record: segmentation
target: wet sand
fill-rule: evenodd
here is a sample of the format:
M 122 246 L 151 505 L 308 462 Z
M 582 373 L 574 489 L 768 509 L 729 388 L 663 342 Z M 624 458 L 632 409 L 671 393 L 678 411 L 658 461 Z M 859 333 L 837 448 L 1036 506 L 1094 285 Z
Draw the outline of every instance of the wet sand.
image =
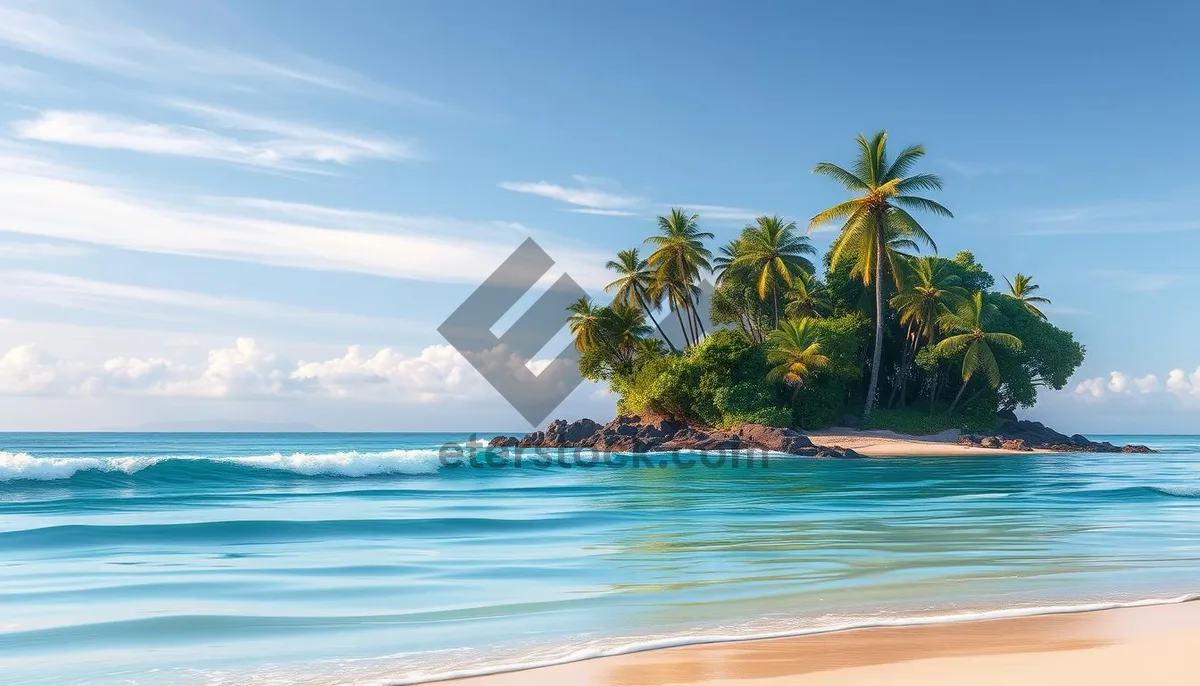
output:
M 511 673 L 452 681 L 453 686 L 790 686 L 1008 686 L 1127 686 L 1131 684 L 1169 686 L 1200 683 L 1194 655 L 1200 646 L 1200 602 L 907 627 L 870 628 L 810 636 L 669 648 Z

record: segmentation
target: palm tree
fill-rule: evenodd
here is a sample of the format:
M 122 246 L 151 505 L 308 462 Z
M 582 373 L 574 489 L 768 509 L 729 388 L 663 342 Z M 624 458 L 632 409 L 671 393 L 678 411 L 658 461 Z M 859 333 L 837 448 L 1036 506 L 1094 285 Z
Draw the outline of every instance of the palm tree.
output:
M 769 290 L 772 298 L 775 326 L 779 325 L 779 285 L 790 288 L 798 274 L 814 272 L 814 265 L 804 255 L 817 253 L 808 236 L 796 236 L 796 222 L 785 222 L 779 215 L 758 217 L 754 224 L 746 226 L 737 242 L 737 255 L 732 266 L 741 267 L 756 281 L 759 298 L 766 301 Z
M 574 336 L 576 350 L 582 353 L 597 347 L 601 343 L 602 329 L 602 319 L 604 308 L 594 306 L 589 298 L 585 296 L 570 304 L 566 309 L 570 314 L 567 321 L 570 333 Z
M 934 241 L 908 210 L 922 210 L 949 217 L 954 215 L 936 201 L 910 194 L 917 191 L 942 189 L 941 178 L 932 174 L 907 175 L 925 152 L 924 146 L 914 145 L 905 149 L 890 163 L 886 151 L 887 133 L 879 130 L 870 141 L 860 134 L 856 139 L 860 149 L 850 171 L 830 162 L 819 163 L 812 171 L 832 178 L 858 197 L 835 205 L 814 216 L 810 223 L 809 231 L 828 222 L 844 219 L 841 234 L 834 244 L 830 263 L 835 267 L 847 251 L 856 253 L 864 285 L 875 284 L 875 332 L 872 364 L 863 419 L 869 417 L 875 405 L 883 343 L 884 307 L 882 283 L 885 253 L 889 230 L 898 237 L 927 244 L 936 251 Z
M 984 331 L 982 318 L 985 310 L 982 292 L 977 292 L 957 309 L 942 316 L 939 323 L 944 329 L 960 333 L 944 339 L 936 345 L 935 352 L 940 356 L 956 356 L 963 353 L 962 379 L 963 383 L 947 411 L 952 414 L 975 373 L 983 374 L 992 388 L 998 387 L 1001 381 L 999 367 L 991 346 L 998 345 L 1016 350 L 1023 348 L 1022 340 L 1010 334 Z
M 635 355 L 640 348 L 640 344 L 653 330 L 646 324 L 643 312 L 637 306 L 622 302 L 614 302 L 611 306 L 601 309 L 600 318 L 601 337 L 606 341 L 617 360 L 627 366 L 632 364 Z
M 606 268 L 616 272 L 620 277 L 604 287 L 606 292 L 615 289 L 614 302 L 622 302 L 639 306 L 648 316 L 661 337 L 673 351 L 677 351 L 675 347 L 662 329 L 653 314 L 660 300 L 649 301 L 647 294 L 654 281 L 654 274 L 649 269 L 647 260 L 641 259 L 636 248 L 618 251 L 616 260 L 611 260 L 606 263 Z M 651 301 L 656 306 L 651 308 Z
M 767 378 L 773 380 L 782 380 L 786 383 L 799 387 L 812 373 L 829 365 L 829 359 L 823 354 L 819 333 L 816 326 L 808 318 L 796 320 L 786 320 L 780 323 L 779 327 L 767 335 L 767 360 L 773 367 L 768 371 Z
M 900 291 L 890 299 L 889 304 L 899 313 L 901 325 L 906 327 L 905 346 L 900 370 L 899 383 L 894 385 L 890 405 L 898 397 L 904 406 L 908 372 L 922 337 L 930 347 L 934 344 L 939 319 L 969 297 L 958 275 L 953 273 L 946 262 L 932 257 L 909 259 Z
M 1018 272 L 1012 281 L 1004 277 L 1010 289 L 1009 297 L 1021 302 L 1026 309 L 1041 320 L 1047 320 L 1046 315 L 1033 303 L 1051 304 L 1050 300 L 1044 297 L 1032 295 L 1036 291 L 1040 290 L 1040 286 L 1032 283 L 1032 277 Z
M 690 327 L 692 342 L 699 342 L 697 327 L 703 328 L 696 310 L 696 284 L 702 271 L 711 271 L 712 253 L 704 245 L 703 241 L 714 237 L 712 233 L 700 231 L 697 214 L 688 215 L 682 209 L 674 208 L 668 215 L 657 217 L 660 235 L 648 237 L 645 242 L 658 246 L 648 259 L 648 265 L 654 272 L 658 287 L 667 295 L 675 309 L 685 340 Z M 688 326 L 684 325 L 683 314 L 688 314 Z
M 796 319 L 807 318 L 817 318 L 828 315 L 832 309 L 828 288 L 817 277 L 807 274 L 803 274 L 794 281 L 791 291 L 786 296 L 786 302 L 784 310 L 787 317 Z
M 718 249 L 718 254 L 713 261 L 713 271 L 716 276 L 716 282 L 719 286 L 725 279 L 730 278 L 739 271 L 739 258 L 742 254 L 742 245 L 739 238 L 735 238 L 725 245 Z

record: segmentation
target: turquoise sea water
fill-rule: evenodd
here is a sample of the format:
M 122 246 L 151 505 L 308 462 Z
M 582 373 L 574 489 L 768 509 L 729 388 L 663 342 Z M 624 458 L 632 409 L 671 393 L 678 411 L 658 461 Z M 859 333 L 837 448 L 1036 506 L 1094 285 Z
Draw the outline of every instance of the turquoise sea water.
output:
M 840 460 L 770 457 L 767 465 L 683 465 L 442 467 L 437 448 L 466 434 L 321 434 L 0 434 L 0 672 L 4 684 L 283 684 L 396 683 L 697 641 L 806 632 L 851 626 L 1044 611 L 1183 598 L 1200 591 L 1200 436 L 1105 436 L 1108 441 L 1146 443 L 1163 451 L 1156 455 L 1037 455 Z

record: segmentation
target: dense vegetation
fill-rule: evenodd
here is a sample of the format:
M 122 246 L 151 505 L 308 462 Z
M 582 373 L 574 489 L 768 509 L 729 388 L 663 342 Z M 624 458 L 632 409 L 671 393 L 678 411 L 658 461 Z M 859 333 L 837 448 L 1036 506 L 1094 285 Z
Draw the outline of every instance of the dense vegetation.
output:
M 915 193 L 941 190 L 941 180 L 932 174 L 914 172 L 925 148 L 913 145 L 889 160 L 885 132 L 857 137 L 858 152 L 849 169 L 825 162 L 812 170 L 843 185 L 853 197 L 813 216 L 808 229 L 832 222 L 841 225 L 818 273 L 812 242 L 796 224 L 775 216 L 762 216 L 714 253 L 707 247 L 714 235 L 701 229 L 699 216 L 676 208 L 661 218 L 644 257 L 637 247 L 622 251 L 606 265 L 618 277 L 605 289 L 615 297 L 609 305 L 597 305 L 585 297 L 570 307 L 568 321 L 587 379 L 606 380 L 619 395 L 620 412 L 665 414 L 719 427 L 748 423 L 814 428 L 845 422 L 912 433 L 930 433 L 948 428 L 991 429 L 999 409 L 1033 406 L 1039 386 L 1061 389 L 1084 358 L 1084 349 L 1070 333 L 1052 325 L 1038 305 L 1048 304 L 1029 275 L 1016 274 L 1002 290 L 969 250 L 950 259 L 936 255 L 936 244 L 911 211 L 952 217 L 947 207 Z M 707 332 L 700 311 L 701 280 L 712 274 L 715 278 L 708 319 L 718 330 Z M 674 341 L 662 329 L 664 316 L 679 324 Z

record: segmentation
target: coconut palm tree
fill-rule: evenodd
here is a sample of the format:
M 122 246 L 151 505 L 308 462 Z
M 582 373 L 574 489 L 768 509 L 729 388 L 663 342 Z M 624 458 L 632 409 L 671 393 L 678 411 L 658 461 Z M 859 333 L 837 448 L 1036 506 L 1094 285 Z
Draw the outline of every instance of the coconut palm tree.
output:
M 900 291 L 890 299 L 889 303 L 899 314 L 901 325 L 906 327 L 905 345 L 901 365 L 898 384 L 894 385 L 890 405 L 898 396 L 903 406 L 908 373 L 921 339 L 925 338 L 929 347 L 934 345 L 938 322 L 941 317 L 969 298 L 967 290 L 961 286 L 961 279 L 951 271 L 947 262 L 931 257 L 909 259 Z
M 697 214 L 688 215 L 683 210 L 675 208 L 667 215 L 658 217 L 659 235 L 648 237 L 645 242 L 658 246 L 648 259 L 648 265 L 654 271 L 656 282 L 673 304 L 686 338 L 689 328 L 692 334 L 691 341 L 698 342 L 703 326 L 695 306 L 698 289 L 696 285 L 701 273 L 711 271 L 713 255 L 704 244 L 704 240 L 714 238 L 713 233 L 700 231 Z M 688 320 L 686 327 L 683 317 L 686 313 Z
M 594 306 L 589 298 L 585 296 L 568 305 L 567 310 L 570 314 L 567 320 L 569 331 L 574 337 L 576 350 L 582 353 L 601 345 L 603 308 Z
M 775 326 L 779 325 L 779 287 L 790 288 L 799 274 L 814 272 L 814 265 L 804 255 L 817 254 L 808 236 L 798 236 L 796 222 L 785 222 L 779 215 L 758 217 L 753 224 L 746 226 L 737 242 L 737 254 L 733 266 L 744 270 L 755 282 L 759 298 L 765 301 L 770 293 L 773 309 Z
M 809 318 L 817 318 L 828 315 L 832 310 L 832 306 L 828 289 L 825 284 L 811 274 L 803 274 L 795 280 L 791 290 L 786 294 L 785 315 L 790 318 L 796 319 Z
M 618 273 L 619 277 L 605 286 L 606 293 L 615 288 L 614 301 L 638 306 L 648 316 L 661 337 L 673 351 L 677 350 L 654 317 L 653 310 L 658 308 L 659 300 L 651 300 L 646 296 L 654 281 L 654 275 L 648 266 L 648 261 L 640 257 L 637 248 L 618 251 L 616 260 L 611 260 L 606 263 L 606 268 Z
M 991 346 L 998 345 L 1019 351 L 1023 346 L 1022 340 L 1011 334 L 985 331 L 983 321 L 985 306 L 982 292 L 977 292 L 953 311 L 946 313 L 940 318 L 939 325 L 945 330 L 959 333 L 947 337 L 937 344 L 935 351 L 940 356 L 954 357 L 963 354 L 962 377 L 963 383 L 947 411 L 952 414 L 971 379 L 978 373 L 983 375 L 992 388 L 998 387 L 1001 381 L 999 367 Z
M 1012 281 L 1004 277 L 1010 289 L 1009 297 L 1021 302 L 1026 309 L 1041 320 L 1047 320 L 1046 315 L 1034 304 L 1051 304 L 1050 300 L 1044 297 L 1032 295 L 1041 288 L 1032 282 L 1032 277 L 1018 272 Z
M 646 322 L 642 310 L 633 304 L 622 302 L 616 302 L 605 308 L 600 308 L 600 329 L 602 340 L 606 342 L 617 361 L 626 366 L 631 365 L 635 355 L 640 348 L 640 344 L 653 330 Z
M 719 248 L 717 256 L 713 260 L 713 272 L 716 276 L 716 282 L 719 286 L 725 279 L 730 278 L 739 271 L 739 257 L 742 253 L 740 239 L 736 238 Z
M 893 161 L 889 161 L 886 149 L 887 133 L 880 130 L 869 140 L 860 134 L 856 139 L 860 149 L 850 171 L 830 162 L 819 163 L 812 171 L 833 178 L 857 197 L 833 206 L 814 216 L 810 222 L 810 230 L 828 222 L 844 220 L 840 235 L 832 247 L 831 263 L 835 268 L 843 254 L 851 252 L 857 255 L 856 267 L 865 285 L 875 284 L 875 331 L 872 364 L 863 419 L 868 418 L 875 405 L 883 343 L 884 307 L 882 281 L 889 231 L 902 239 L 927 244 L 936 251 L 935 242 L 908 210 L 921 210 L 948 217 L 953 216 L 949 209 L 934 201 L 911 193 L 942 188 L 941 178 L 932 174 L 909 174 L 925 152 L 924 146 L 915 145 L 904 149 Z
M 808 318 L 796 320 L 785 320 L 774 330 L 767 335 L 767 360 L 773 367 L 768 371 L 767 378 L 773 380 L 781 380 L 793 386 L 801 385 L 813 373 L 829 365 L 829 359 L 823 353 L 819 333 L 816 326 Z

